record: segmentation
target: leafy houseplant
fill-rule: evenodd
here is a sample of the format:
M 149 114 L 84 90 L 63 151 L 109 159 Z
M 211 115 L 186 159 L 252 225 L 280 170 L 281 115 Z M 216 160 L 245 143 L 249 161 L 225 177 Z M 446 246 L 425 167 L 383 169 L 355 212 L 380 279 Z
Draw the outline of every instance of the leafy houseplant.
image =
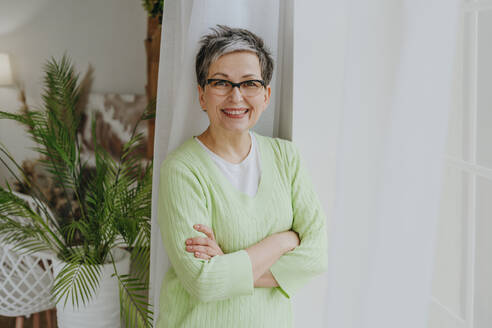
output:
M 115 160 L 98 144 L 94 120 L 92 124 L 95 165 L 91 167 L 89 161 L 81 156 L 80 143 L 78 135 L 81 126 L 82 116 L 80 107 L 81 87 L 70 60 L 66 55 L 60 60 L 51 59 L 45 66 L 44 91 L 43 98 L 44 108 L 16 114 L 0 111 L 0 118 L 16 121 L 26 128 L 29 136 L 37 145 L 35 149 L 42 157 L 40 164 L 61 190 L 66 202 L 62 209 L 41 206 L 41 213 L 35 212 L 13 192 L 11 186 L 0 187 L 0 238 L 24 252 L 50 251 L 65 264 L 55 279 L 55 283 L 52 291 L 57 304 L 68 304 L 77 307 L 87 305 L 98 291 L 101 275 L 101 265 L 109 263 L 114 267 L 114 278 L 118 280 L 121 312 L 128 327 L 142 326 L 152 327 L 152 313 L 142 292 L 147 289 L 150 245 L 151 178 L 152 162 L 143 165 L 136 151 L 143 138 L 135 126 L 130 140 L 124 145 L 119 159 Z M 20 184 L 28 185 L 32 197 L 40 205 L 46 202 L 45 196 L 0 142 L 0 160 Z M 113 252 L 119 248 L 127 248 L 131 253 L 136 272 L 132 275 L 118 273 Z M 25 217 L 29 224 L 17 222 L 14 217 Z M 153 116 L 145 112 L 139 122 Z

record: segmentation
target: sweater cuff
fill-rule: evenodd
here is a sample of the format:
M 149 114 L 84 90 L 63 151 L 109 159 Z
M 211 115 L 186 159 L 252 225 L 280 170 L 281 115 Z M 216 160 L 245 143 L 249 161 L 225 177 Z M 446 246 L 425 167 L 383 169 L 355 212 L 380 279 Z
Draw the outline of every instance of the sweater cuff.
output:
M 279 289 L 286 298 L 291 298 L 297 290 L 301 288 L 302 283 L 299 278 L 295 276 L 294 272 L 287 267 L 285 267 L 280 258 L 270 267 L 270 271 L 279 285 Z
M 240 296 L 241 295 L 253 295 L 254 291 L 254 285 L 252 267 L 251 261 L 248 254 L 245 250 L 241 250 L 236 252 L 226 254 L 227 258 L 228 256 L 230 277 L 229 281 L 230 285 L 229 287 L 230 295 Z

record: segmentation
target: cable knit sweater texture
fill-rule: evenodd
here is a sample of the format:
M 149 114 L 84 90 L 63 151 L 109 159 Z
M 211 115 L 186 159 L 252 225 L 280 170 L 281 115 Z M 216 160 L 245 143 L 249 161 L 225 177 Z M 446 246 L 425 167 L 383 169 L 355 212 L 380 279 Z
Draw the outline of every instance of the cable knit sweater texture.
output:
M 290 141 L 262 136 L 255 133 L 259 147 L 262 172 L 257 194 L 252 197 L 236 189 L 227 179 L 197 141 L 191 138 L 170 154 L 162 164 L 160 174 L 158 219 L 164 245 L 172 265 L 164 277 L 160 300 L 159 317 L 157 327 L 226 328 L 292 327 L 291 297 L 312 278 L 326 270 L 327 262 L 326 217 L 296 146 Z M 272 234 L 291 229 L 298 232 L 301 242 L 298 247 L 280 257 L 270 269 L 280 287 L 270 288 L 254 288 L 251 260 L 245 249 Z M 185 250 L 185 239 L 204 235 L 193 229 L 193 224 L 203 224 L 212 227 L 217 241 L 224 253 L 209 260 L 198 259 Z

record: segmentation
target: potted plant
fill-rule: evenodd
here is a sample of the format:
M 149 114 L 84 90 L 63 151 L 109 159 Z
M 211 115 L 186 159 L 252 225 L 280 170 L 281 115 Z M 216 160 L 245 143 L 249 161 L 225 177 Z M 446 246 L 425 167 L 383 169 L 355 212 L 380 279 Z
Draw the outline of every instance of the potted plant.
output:
M 0 111 L 0 118 L 16 121 L 26 128 L 29 136 L 37 145 L 35 149 L 42 157 L 40 164 L 53 180 L 65 200 L 64 206 L 52 208 L 40 190 L 0 142 L 0 160 L 19 183 L 27 185 L 34 200 L 41 205 L 41 213 L 33 211 L 26 202 L 15 195 L 10 185 L 0 188 L 0 237 L 25 252 L 49 251 L 55 254 L 55 282 L 52 292 L 61 318 L 65 312 L 85 316 L 84 327 L 102 327 L 101 323 L 90 323 L 98 314 L 84 314 L 86 310 L 108 308 L 106 300 L 100 301 L 103 294 L 107 293 L 105 285 L 108 281 L 119 288 L 108 298 L 119 300 L 115 313 L 120 312 L 127 327 L 143 326 L 152 327 L 152 313 L 143 293 L 148 285 L 152 167 L 152 161 L 142 162 L 136 151 L 143 139 L 135 126 L 130 140 L 124 145 L 119 159 L 115 159 L 98 143 L 94 120 L 92 126 L 94 145 L 94 166 L 90 165 L 89 160 L 81 157 L 79 134 L 82 116 L 79 104 L 82 89 L 70 60 L 66 55 L 60 60 L 51 59 L 45 66 L 43 108 L 16 114 Z M 134 265 L 134 275 L 129 275 L 128 252 Z M 146 111 L 139 121 L 153 117 Z M 12 217 L 25 217 L 24 223 L 19 223 Z M 98 300 L 106 306 L 93 306 Z M 63 327 L 64 323 L 59 321 L 59 326 Z

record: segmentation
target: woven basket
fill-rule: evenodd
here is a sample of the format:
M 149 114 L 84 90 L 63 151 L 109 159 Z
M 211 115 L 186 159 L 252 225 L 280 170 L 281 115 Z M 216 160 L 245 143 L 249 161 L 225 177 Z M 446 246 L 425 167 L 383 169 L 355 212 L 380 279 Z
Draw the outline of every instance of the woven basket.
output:
M 5 316 L 28 316 L 34 313 L 44 311 L 55 307 L 50 299 L 51 295 L 50 292 L 53 282 L 52 263 L 51 256 L 38 253 L 34 255 L 22 255 L 14 251 L 5 245 L 0 245 L 0 315 Z
M 50 291 L 53 284 L 53 261 L 54 255 L 46 252 L 38 252 L 27 255 L 20 251 L 15 249 L 13 245 L 6 243 L 0 239 L 0 315 L 5 316 L 28 316 L 34 313 L 44 311 L 48 309 L 54 308 L 54 304 L 50 301 L 51 296 Z M 39 207 L 43 205 L 35 201 L 29 196 L 17 193 L 14 193 L 20 198 L 26 201 L 33 210 L 43 215 Z M 25 224 L 29 224 L 29 220 L 25 218 L 15 217 L 17 221 Z

